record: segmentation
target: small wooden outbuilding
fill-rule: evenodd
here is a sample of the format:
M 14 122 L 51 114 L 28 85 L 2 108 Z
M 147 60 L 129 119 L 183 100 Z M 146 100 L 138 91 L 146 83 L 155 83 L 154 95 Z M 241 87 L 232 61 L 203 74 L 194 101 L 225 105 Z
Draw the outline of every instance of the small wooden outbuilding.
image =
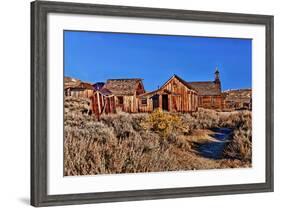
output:
M 185 81 L 178 76 L 174 75 L 162 86 L 157 90 L 139 95 L 138 100 L 139 112 L 151 112 L 156 109 L 160 109 L 165 111 L 176 112 L 190 112 L 197 111 L 198 105 L 198 96 L 196 90 L 192 87 Z
M 96 91 L 91 98 L 92 108 L 93 113 L 99 118 L 99 116 L 103 114 L 116 113 L 116 108 L 114 96 L 108 89 L 103 88 L 101 89 Z
M 111 79 L 107 80 L 107 81 L 103 88 L 104 88 L 110 91 L 114 97 L 115 104 L 117 112 L 118 111 L 122 111 L 132 113 L 137 113 L 138 111 L 138 103 L 137 96 L 146 92 L 145 91 L 142 81 L 142 79 L 135 78 L 133 79 Z
M 64 89 L 65 93 L 65 96 L 70 96 L 80 98 L 78 97 L 86 98 L 90 98 L 93 94 L 95 91 L 92 85 L 92 84 L 84 82 L 79 81 L 74 84 L 70 85 L 65 85 Z

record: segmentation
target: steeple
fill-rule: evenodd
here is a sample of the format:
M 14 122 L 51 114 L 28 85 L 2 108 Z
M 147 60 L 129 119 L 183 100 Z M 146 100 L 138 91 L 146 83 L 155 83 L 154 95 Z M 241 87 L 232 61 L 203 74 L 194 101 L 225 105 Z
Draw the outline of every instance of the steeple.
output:
M 216 67 L 215 74 L 215 78 L 214 82 L 218 87 L 221 92 L 221 84 L 220 80 L 218 67 Z
M 218 84 L 220 84 L 220 80 L 218 67 L 216 67 L 215 74 L 215 81 L 214 82 Z

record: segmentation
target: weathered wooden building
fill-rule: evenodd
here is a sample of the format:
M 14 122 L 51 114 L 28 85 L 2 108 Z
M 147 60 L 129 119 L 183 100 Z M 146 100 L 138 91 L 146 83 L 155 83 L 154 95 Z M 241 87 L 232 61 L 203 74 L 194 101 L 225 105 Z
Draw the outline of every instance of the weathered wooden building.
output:
M 90 98 L 92 96 L 95 91 L 92 85 L 92 84 L 79 81 L 74 82 L 76 83 L 70 84 L 65 84 L 64 88 L 65 96 L 80 97 L 86 98 Z
M 188 112 L 197 111 L 198 105 L 198 98 L 197 91 L 185 81 L 176 75 L 172 76 L 165 84 L 158 89 L 154 91 L 138 95 L 138 112 L 151 112 L 156 109 L 160 109 L 165 111 L 176 112 Z
M 96 90 L 93 95 L 90 99 L 91 99 L 92 110 L 95 115 L 99 118 L 99 116 L 103 114 L 116 113 L 116 107 L 114 95 L 113 96 L 112 92 L 105 88 L 101 88 L 100 90 Z
M 102 88 L 109 90 L 112 94 L 114 97 L 115 104 L 117 112 L 118 110 L 123 111 L 131 113 L 135 113 L 138 112 L 138 101 L 137 96 L 146 92 L 145 91 L 142 81 L 142 79 L 109 79 Z
M 221 90 L 221 82 L 219 77 L 219 73 L 218 69 L 216 69 L 215 74 L 215 80 L 213 81 L 208 81 L 192 82 L 188 82 L 189 85 L 195 89 L 198 93 L 198 107 L 206 108 L 211 109 L 223 109 L 224 107 L 224 96 Z
M 142 80 L 137 78 L 133 79 L 108 79 L 106 83 L 100 82 L 93 84 L 82 82 L 79 80 L 67 78 L 67 82 L 65 82 L 65 95 L 68 96 L 87 98 L 91 100 L 92 112 L 98 116 L 102 114 L 113 113 L 120 111 L 131 113 L 144 112 L 151 112 L 157 109 L 172 112 L 192 112 L 197 111 L 198 107 L 223 110 L 224 109 L 225 103 L 225 96 L 221 90 L 221 82 L 219 76 L 219 72 L 216 68 L 215 75 L 215 81 L 188 82 L 176 75 L 173 76 L 157 90 L 150 92 L 145 92 Z
M 103 87 L 102 83 L 98 83 L 94 84 L 82 82 L 79 80 L 66 77 L 64 80 L 64 88 L 65 96 L 69 96 L 79 98 L 85 98 L 89 100 L 89 104 L 91 112 L 95 114 L 98 118 L 101 114 L 115 113 L 116 111 L 115 101 L 114 96 L 108 89 L 103 88 Z

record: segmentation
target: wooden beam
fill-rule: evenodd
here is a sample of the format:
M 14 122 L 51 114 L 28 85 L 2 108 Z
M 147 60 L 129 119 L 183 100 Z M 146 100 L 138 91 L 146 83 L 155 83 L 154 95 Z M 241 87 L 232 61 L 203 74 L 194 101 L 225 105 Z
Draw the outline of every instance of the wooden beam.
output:
M 100 97 L 98 92 L 97 94 L 97 98 L 98 110 L 98 114 L 102 113 L 101 112 L 100 103 Z

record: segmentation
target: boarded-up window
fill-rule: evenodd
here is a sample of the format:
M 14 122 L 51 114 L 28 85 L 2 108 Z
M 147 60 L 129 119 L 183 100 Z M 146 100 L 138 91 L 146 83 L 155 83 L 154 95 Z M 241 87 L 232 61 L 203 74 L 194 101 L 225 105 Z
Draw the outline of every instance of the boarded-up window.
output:
M 143 105 L 147 105 L 147 99 L 145 98 L 143 99 L 141 99 L 141 104 Z

